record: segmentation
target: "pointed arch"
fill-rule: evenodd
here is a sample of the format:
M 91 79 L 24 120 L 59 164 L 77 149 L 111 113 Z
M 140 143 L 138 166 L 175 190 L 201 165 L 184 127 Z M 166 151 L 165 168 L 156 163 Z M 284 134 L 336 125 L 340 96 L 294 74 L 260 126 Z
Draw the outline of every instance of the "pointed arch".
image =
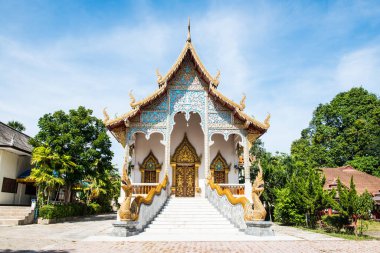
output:
M 144 183 L 158 183 L 159 181 L 159 174 L 161 170 L 162 166 L 162 162 L 161 165 L 158 160 L 151 150 L 147 157 L 143 160 L 143 164 L 139 163 L 139 167 L 141 174 L 141 181 Z
M 219 150 L 217 154 L 213 160 L 212 161 L 210 166 L 210 170 L 214 178 L 215 183 L 219 184 L 222 183 L 228 183 L 228 174 L 230 170 L 231 164 L 227 164 L 227 162 L 225 158 L 224 158 Z

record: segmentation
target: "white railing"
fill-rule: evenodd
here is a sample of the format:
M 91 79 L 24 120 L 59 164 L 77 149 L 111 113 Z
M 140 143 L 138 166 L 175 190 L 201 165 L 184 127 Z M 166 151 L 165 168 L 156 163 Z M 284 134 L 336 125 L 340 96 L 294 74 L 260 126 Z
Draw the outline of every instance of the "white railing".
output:
M 217 184 L 223 189 L 221 190 L 228 189 L 229 189 L 231 193 L 235 196 L 244 196 L 245 192 L 245 185 L 243 184 Z
M 155 189 L 159 184 L 160 183 L 134 183 L 132 184 L 133 190 L 133 194 L 134 196 L 141 195 L 147 195 L 151 189 Z

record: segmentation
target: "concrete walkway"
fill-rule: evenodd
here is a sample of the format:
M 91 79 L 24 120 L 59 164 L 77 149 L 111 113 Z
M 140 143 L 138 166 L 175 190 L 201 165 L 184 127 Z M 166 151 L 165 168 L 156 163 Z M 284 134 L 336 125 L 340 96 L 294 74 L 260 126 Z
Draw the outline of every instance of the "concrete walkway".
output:
M 111 237 L 112 225 L 116 218 L 115 214 L 88 217 L 74 222 L 67 222 L 58 224 L 44 225 L 37 224 L 21 226 L 0 226 L 0 252 L 89 252 L 93 253 L 100 252 L 119 252 L 123 251 L 134 252 L 244 252 L 252 251 L 263 252 L 353 252 L 380 252 L 380 241 L 349 241 L 310 232 L 290 227 L 275 226 L 276 237 L 259 238 L 244 236 L 237 238 L 224 238 L 219 235 L 210 235 L 201 239 L 196 237 L 178 238 L 172 237 L 173 241 L 166 241 L 171 238 L 159 234 L 153 238 L 144 238 L 144 234 L 126 238 Z

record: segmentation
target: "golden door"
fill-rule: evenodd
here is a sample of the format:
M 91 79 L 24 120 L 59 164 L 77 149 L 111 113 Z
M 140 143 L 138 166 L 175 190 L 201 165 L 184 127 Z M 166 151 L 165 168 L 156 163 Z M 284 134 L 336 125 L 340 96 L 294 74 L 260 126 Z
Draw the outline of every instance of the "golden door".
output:
M 176 169 L 176 196 L 179 197 L 194 197 L 195 195 L 195 171 L 194 166 L 178 166 Z
M 214 183 L 218 184 L 222 184 L 225 183 L 225 172 L 223 171 L 215 171 L 214 174 Z
M 144 183 L 156 183 L 156 171 L 145 171 L 144 176 Z

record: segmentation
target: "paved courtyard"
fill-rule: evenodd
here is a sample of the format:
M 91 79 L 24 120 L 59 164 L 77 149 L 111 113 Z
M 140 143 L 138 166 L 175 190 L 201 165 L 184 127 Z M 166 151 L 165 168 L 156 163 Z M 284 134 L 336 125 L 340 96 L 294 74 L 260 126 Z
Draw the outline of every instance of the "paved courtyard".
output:
M 0 252 L 118 252 L 293 252 L 358 252 L 362 253 L 367 252 L 375 253 L 380 251 L 380 241 L 349 241 L 288 227 L 275 226 L 276 237 L 263 238 L 252 237 L 230 238 L 215 238 L 211 235 L 199 237 L 193 235 L 188 238 L 167 237 L 163 235 L 152 238 L 145 238 L 143 234 L 128 238 L 120 238 L 109 236 L 112 229 L 112 223 L 115 219 L 116 215 L 101 215 L 85 218 L 78 221 L 47 225 L 33 225 L 9 227 L 0 227 Z

